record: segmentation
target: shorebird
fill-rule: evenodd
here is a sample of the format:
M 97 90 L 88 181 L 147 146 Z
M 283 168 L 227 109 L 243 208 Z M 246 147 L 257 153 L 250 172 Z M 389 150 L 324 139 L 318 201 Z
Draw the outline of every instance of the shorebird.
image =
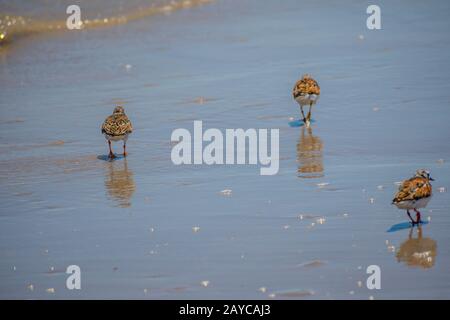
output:
M 303 121 L 308 128 L 310 126 L 311 116 L 311 110 L 313 105 L 318 101 L 320 94 L 320 88 L 316 80 L 315 80 L 308 74 L 304 74 L 301 79 L 297 81 L 293 89 L 293 96 L 294 98 L 300 106 L 301 112 L 303 117 Z M 309 111 L 307 116 L 305 117 L 303 106 L 309 105 Z
M 406 209 L 409 217 L 413 225 L 421 223 L 421 213 L 416 209 L 425 208 L 432 196 L 432 186 L 429 181 L 435 181 L 430 176 L 430 172 L 424 169 L 420 169 L 416 171 L 415 176 L 402 182 L 397 193 L 391 203 L 395 205 L 400 209 Z M 410 214 L 409 210 L 414 210 L 416 214 L 416 221 L 414 221 Z
M 113 159 L 116 157 L 112 151 L 111 145 L 111 141 L 123 141 L 123 154 L 126 158 L 127 155 L 126 150 L 126 142 L 128 138 L 129 134 L 131 134 L 133 129 L 131 122 L 128 118 L 122 106 L 117 106 L 114 110 L 112 115 L 108 116 L 105 120 L 102 126 L 101 131 L 105 136 L 108 142 L 109 148 L 109 158 Z

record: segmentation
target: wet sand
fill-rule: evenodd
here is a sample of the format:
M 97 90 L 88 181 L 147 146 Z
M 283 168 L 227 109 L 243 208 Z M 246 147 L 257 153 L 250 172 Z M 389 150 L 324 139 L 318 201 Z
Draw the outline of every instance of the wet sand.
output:
M 217 1 L 211 4 L 106 28 L 33 36 L 0 52 L 0 298 L 14 299 L 111 298 L 160 299 L 370 299 L 450 299 L 450 202 L 449 131 L 450 76 L 448 3 L 381 2 L 383 30 L 369 32 L 365 25 L 367 4 L 300 1 Z M 172 131 L 177 128 L 193 129 L 193 120 L 202 120 L 206 128 L 280 128 L 280 172 L 274 176 L 260 176 L 258 166 L 174 166 L 170 159 Z M 420 229 L 385 232 L 394 224 L 407 221 L 406 213 L 390 205 L 397 183 L 425 166 L 434 176 L 434 196 L 422 215 L 431 222 Z M 107 145 L 100 133 L 100 124 L 118 102 L 123 103 L 135 129 L 127 145 L 130 157 L 112 162 L 100 160 L 107 152 Z M 289 117 L 299 117 L 298 107 L 290 95 L 294 82 L 305 72 L 315 75 L 323 93 L 313 115 L 312 130 L 288 127 Z M 67 290 L 65 268 L 72 263 L 81 266 L 82 290 Z M 381 266 L 381 290 L 369 290 L 365 286 L 369 264 Z

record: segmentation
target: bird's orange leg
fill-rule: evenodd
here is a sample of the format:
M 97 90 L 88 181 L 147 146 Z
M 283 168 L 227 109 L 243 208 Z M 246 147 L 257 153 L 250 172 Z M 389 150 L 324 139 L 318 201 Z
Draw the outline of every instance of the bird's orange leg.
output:
M 109 150 L 109 158 L 111 159 L 115 158 L 115 156 L 112 150 L 111 143 L 112 142 L 108 140 Z
M 124 141 L 123 148 L 123 156 L 126 157 L 127 155 L 126 148 L 126 144 Z
M 418 210 L 414 209 L 414 210 L 416 213 L 416 224 L 422 223 L 421 218 L 421 214 Z

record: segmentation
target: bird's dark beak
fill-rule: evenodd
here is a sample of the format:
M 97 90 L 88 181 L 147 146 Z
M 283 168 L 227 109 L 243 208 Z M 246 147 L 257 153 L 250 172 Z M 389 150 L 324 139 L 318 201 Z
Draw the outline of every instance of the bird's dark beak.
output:
M 429 179 L 431 181 L 435 181 L 435 179 L 431 178 L 430 176 Z

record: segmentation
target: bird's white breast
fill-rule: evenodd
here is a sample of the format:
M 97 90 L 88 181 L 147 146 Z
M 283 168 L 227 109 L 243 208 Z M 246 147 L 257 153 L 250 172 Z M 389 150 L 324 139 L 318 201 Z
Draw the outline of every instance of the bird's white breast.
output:
M 122 140 L 126 142 L 128 138 L 128 134 L 117 136 L 113 136 L 106 134 L 104 134 L 106 139 L 109 141 L 120 141 Z
M 427 205 L 431 198 L 431 195 L 430 197 L 424 198 L 417 200 L 409 200 L 400 202 L 395 204 L 398 207 L 396 208 L 408 210 L 413 209 L 425 208 Z
M 304 94 L 306 95 L 301 95 L 296 98 L 295 100 L 302 106 L 311 104 L 316 104 L 319 98 L 319 95 L 315 94 Z

